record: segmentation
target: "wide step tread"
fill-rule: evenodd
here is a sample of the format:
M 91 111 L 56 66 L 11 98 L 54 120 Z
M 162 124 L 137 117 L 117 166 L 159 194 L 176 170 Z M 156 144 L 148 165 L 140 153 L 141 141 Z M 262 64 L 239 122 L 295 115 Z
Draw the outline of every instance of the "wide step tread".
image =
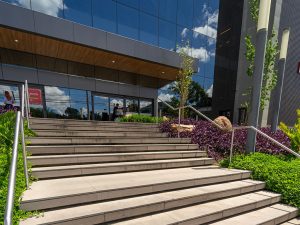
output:
M 260 209 L 247 213 L 240 215 L 214 223 L 209 224 L 212 225 L 258 225 L 256 224 L 263 225 L 268 225 L 273 224 L 275 225 L 280 224 L 293 218 L 298 215 L 298 209 L 296 208 L 280 204 L 276 204 L 271 206 Z M 287 225 L 289 223 L 283 223 Z
M 189 158 L 197 158 L 206 156 L 206 152 L 202 151 L 160 151 L 162 152 L 129 153 L 97 154 L 83 154 L 55 155 L 35 156 L 31 156 L 27 157 L 30 162 L 32 166 L 47 166 L 58 165 L 79 164 L 94 163 L 117 162 L 135 161 L 152 160 L 178 159 Z
M 167 169 L 185 167 L 202 166 L 206 165 L 210 165 L 215 161 L 210 158 L 194 158 L 190 159 L 179 159 L 157 160 L 140 161 L 132 162 L 104 163 L 77 165 L 62 166 L 40 167 L 32 168 L 32 172 L 33 176 L 40 179 L 55 178 L 63 177 L 78 176 L 98 174 L 118 173 L 136 171 L 154 170 L 163 169 Z
M 169 151 L 198 150 L 198 144 L 139 144 L 129 145 L 123 144 L 125 145 L 57 145 L 51 146 L 47 145 L 37 146 L 28 146 L 27 149 L 32 155 L 36 155 L 59 154 L 76 154 L 97 153 L 111 153 L 134 152 L 138 152 Z
M 130 132 L 126 132 L 122 131 L 123 132 L 117 131 L 59 131 L 55 130 L 51 131 L 47 131 L 35 130 L 35 133 L 40 137 L 137 137 L 135 138 L 143 137 L 154 137 L 152 138 L 159 137 L 157 138 L 164 137 L 168 137 L 168 134 L 164 133 L 153 133 L 145 131 L 141 132 L 141 131 Z
M 177 144 L 184 144 L 182 143 L 188 144 L 191 142 L 191 138 L 163 138 L 165 137 L 159 138 L 145 138 L 135 137 L 137 138 L 131 137 L 87 137 L 83 138 L 73 137 L 32 137 L 34 138 L 29 138 L 30 144 L 31 145 L 59 145 L 57 144 L 63 145 L 63 144 L 67 145 L 72 144 L 172 144 L 170 143 Z
M 240 213 L 242 213 L 272 204 L 277 203 L 280 199 L 280 195 L 262 191 L 252 193 L 224 199 L 197 205 L 178 209 L 156 214 L 126 221 L 124 221 L 113 223 L 109 223 L 116 225 L 151 225 L 155 224 L 160 225 L 169 225 L 174 224 L 187 225 L 196 225 L 208 223 Z
M 86 203 L 126 197 L 172 190 L 197 186 L 213 184 L 238 180 L 242 179 L 246 179 L 250 177 L 250 172 L 246 171 L 222 169 L 215 167 L 208 166 L 208 167 L 203 166 L 201 167 L 172 169 L 125 173 L 117 174 L 103 175 L 79 177 L 75 177 L 63 179 L 43 180 L 32 183 L 30 190 L 25 191 L 21 203 L 21 208 L 28 210 L 35 210 L 51 208 Z
M 263 189 L 265 185 L 263 182 L 250 180 L 245 180 L 241 181 L 237 181 L 219 184 L 186 189 L 155 194 L 112 201 L 74 207 L 50 211 L 43 213 L 43 217 L 31 218 L 21 223 L 21 225 L 52 224 L 62 223 L 67 221 L 74 224 L 86 224 L 84 225 L 106 222 L 110 222 L 116 220 L 158 212 L 186 206 L 198 203 L 214 200 L 225 197 L 229 197 L 250 192 L 257 191 Z M 91 216 L 93 220 L 91 223 Z

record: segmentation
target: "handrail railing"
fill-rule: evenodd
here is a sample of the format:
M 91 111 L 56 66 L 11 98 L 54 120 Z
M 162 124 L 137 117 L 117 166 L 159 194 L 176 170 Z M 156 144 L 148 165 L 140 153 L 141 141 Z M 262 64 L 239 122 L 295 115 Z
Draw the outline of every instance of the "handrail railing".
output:
M 19 111 L 17 112 L 15 128 L 14 136 L 14 140 L 12 152 L 12 158 L 10 166 L 10 172 L 9 176 L 8 189 L 6 205 L 4 217 L 4 224 L 7 225 L 11 225 L 13 221 L 12 220 L 12 216 L 13 212 L 15 189 L 16 177 L 17 167 L 18 155 L 19 135 L 21 131 L 21 135 L 22 149 L 23 163 L 24 171 L 26 186 L 27 190 L 29 187 L 29 178 L 27 166 L 27 159 L 25 138 L 24 129 L 24 113 L 25 107 L 28 107 L 29 100 L 26 104 L 26 95 L 25 86 L 27 82 L 26 80 L 25 85 L 22 85 L 22 90 L 21 95 L 22 93 L 21 102 L 21 112 Z M 26 116 L 29 116 L 27 112 L 28 112 L 28 109 L 26 109 Z M 29 120 L 27 119 L 28 124 L 29 124 Z
M 258 129 L 252 126 L 243 126 L 239 127 L 233 127 L 232 132 L 231 138 L 230 155 L 230 164 L 232 160 L 234 141 L 235 130 L 246 129 L 251 129 L 258 133 L 272 142 L 283 149 L 297 157 L 300 158 L 300 154 L 287 147 Z M 175 108 L 166 102 L 158 98 L 157 103 L 157 110 L 158 108 L 158 100 L 160 101 L 171 109 L 175 111 L 179 110 L 179 115 L 178 122 L 180 126 L 180 113 L 181 109 L 185 108 L 189 108 L 191 109 L 199 115 L 217 127 L 222 130 L 224 130 L 224 128 L 219 125 L 215 122 L 193 107 L 194 106 L 188 105 L 187 105 L 183 107 L 179 107 Z M 180 137 L 180 132 L 178 128 L 178 137 Z M 158 114 L 157 117 L 158 119 Z
M 199 115 L 204 118 L 208 121 L 210 122 L 217 127 L 222 130 L 224 130 L 224 128 L 219 125 L 208 117 L 196 109 L 192 106 L 191 105 L 187 105 L 182 107 L 179 107 L 175 108 L 166 102 L 159 98 L 156 98 L 171 109 L 175 111 L 179 110 L 178 111 L 178 124 L 180 127 L 181 123 L 181 109 L 188 108 L 189 108 Z M 178 137 L 180 137 L 180 132 L 178 128 Z M 157 102 L 157 110 L 158 108 L 158 100 Z M 157 122 L 158 120 L 158 114 L 157 116 Z

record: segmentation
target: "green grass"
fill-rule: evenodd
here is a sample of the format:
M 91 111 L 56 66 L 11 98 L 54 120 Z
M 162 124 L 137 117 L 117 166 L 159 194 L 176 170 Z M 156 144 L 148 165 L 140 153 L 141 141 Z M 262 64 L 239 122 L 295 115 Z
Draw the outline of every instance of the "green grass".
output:
M 148 115 L 143 115 L 135 114 L 133 115 L 132 115 L 120 118 L 119 121 L 122 122 L 130 122 L 147 123 L 156 123 L 157 121 L 157 117 L 150 116 Z M 158 121 L 159 123 L 163 121 L 164 120 L 160 117 L 159 116 Z
M 282 202 L 296 207 L 300 208 L 300 159 L 296 159 L 291 157 L 281 157 L 259 153 L 255 153 L 248 155 L 238 155 L 234 157 L 230 166 L 228 159 L 222 161 L 221 164 L 224 167 L 239 169 L 248 170 L 252 171 L 252 178 L 256 180 L 265 181 L 266 183 L 266 189 L 274 192 L 282 194 Z
M 15 120 L 15 113 L 11 112 L 0 115 L 0 224 L 3 224 L 7 193 L 8 189 L 8 182 L 13 143 L 14 136 Z M 19 144 L 18 153 L 18 160 L 16 180 L 15 195 L 14 207 L 13 216 L 13 224 L 18 224 L 19 220 L 27 217 L 33 214 L 33 213 L 20 210 L 20 198 L 22 194 L 26 188 L 24 172 L 23 168 L 22 149 L 21 143 Z M 34 133 L 27 128 L 27 125 L 25 128 L 25 136 L 34 136 Z

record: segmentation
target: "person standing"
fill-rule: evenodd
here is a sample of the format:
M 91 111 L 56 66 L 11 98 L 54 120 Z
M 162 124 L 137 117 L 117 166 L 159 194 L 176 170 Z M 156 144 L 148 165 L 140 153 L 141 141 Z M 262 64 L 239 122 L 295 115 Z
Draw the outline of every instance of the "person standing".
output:
M 3 99 L 4 104 L 4 108 L 5 110 L 9 110 L 13 108 L 14 100 L 13 98 L 8 91 L 5 91 L 4 94 L 4 101 Z

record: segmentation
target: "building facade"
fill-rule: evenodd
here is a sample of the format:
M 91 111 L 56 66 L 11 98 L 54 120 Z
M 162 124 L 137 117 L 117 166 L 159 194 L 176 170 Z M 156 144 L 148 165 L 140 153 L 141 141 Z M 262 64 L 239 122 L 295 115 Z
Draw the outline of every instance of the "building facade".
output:
M 67 0 L 0 0 L 0 7 L 0 59 L 1 63 L 0 84 L 0 98 L 3 98 L 3 91 L 8 90 L 16 100 L 15 105 L 19 105 L 20 85 L 27 79 L 29 83 L 30 100 L 33 116 L 67 118 L 110 120 L 114 108 L 117 104 L 127 113 L 137 113 L 154 115 L 156 111 L 155 107 L 158 95 L 162 100 L 169 101 L 175 94 L 170 91 L 170 87 L 177 76 L 181 61 L 178 52 L 188 42 L 191 50 L 190 55 L 195 58 L 195 74 L 193 78 L 196 86 L 204 90 L 208 99 L 212 99 L 215 70 L 218 19 L 219 11 L 219 0 Z M 199 106 L 211 106 L 207 103 Z
M 269 28 L 269 35 L 271 35 L 272 29 L 277 33 L 275 39 L 278 40 L 280 47 L 281 41 L 282 31 L 287 28 L 290 28 L 290 38 L 286 64 L 286 69 L 279 117 L 279 121 L 287 124 L 291 126 L 295 123 L 297 118 L 296 109 L 300 109 L 300 75 L 298 71 L 300 51 L 299 43 L 300 41 L 300 37 L 298 34 L 300 29 L 299 24 L 300 19 L 299 10 L 300 5 L 295 2 L 297 1 L 289 0 L 272 0 Z M 253 22 L 250 15 L 249 0 L 244 1 L 242 25 L 240 39 L 240 44 L 238 58 L 238 67 L 236 74 L 235 73 L 236 84 L 230 87 L 235 94 L 233 97 L 234 105 L 231 109 L 234 123 L 238 123 L 240 116 L 240 109 L 249 98 L 245 94 L 250 85 L 252 85 L 252 80 L 245 74 L 248 67 L 248 63 L 245 56 L 246 49 L 245 40 L 246 34 L 255 37 L 256 31 L 256 26 Z M 270 102 L 266 105 L 265 109 L 260 116 L 260 126 L 267 126 L 271 124 L 273 113 L 273 109 L 274 101 L 278 100 L 274 98 L 274 93 L 271 93 Z

